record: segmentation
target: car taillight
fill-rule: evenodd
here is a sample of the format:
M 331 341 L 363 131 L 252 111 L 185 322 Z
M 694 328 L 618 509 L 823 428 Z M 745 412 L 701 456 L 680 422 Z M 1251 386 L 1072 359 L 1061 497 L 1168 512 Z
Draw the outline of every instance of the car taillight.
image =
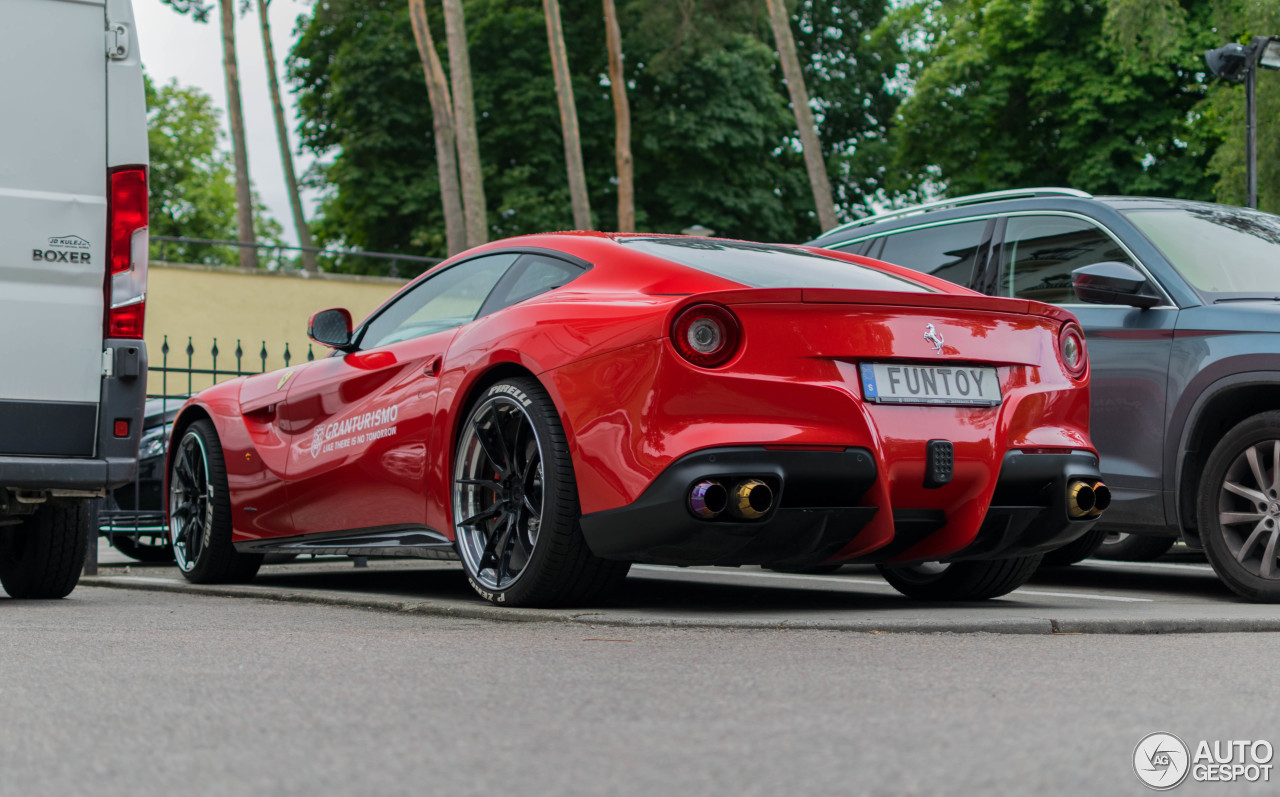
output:
M 1073 323 L 1068 323 L 1062 327 L 1059 336 L 1059 356 L 1068 373 L 1074 378 L 1079 379 L 1083 377 L 1087 369 L 1087 356 L 1084 335 L 1080 327 Z
M 678 353 L 692 364 L 706 368 L 715 368 L 726 364 L 738 350 L 741 339 L 741 328 L 737 319 L 727 308 L 712 304 L 697 304 L 686 309 L 675 319 L 671 329 L 672 342 Z
M 143 166 L 131 166 L 113 169 L 109 175 L 107 268 L 107 308 L 104 334 L 109 338 L 142 338 L 145 314 L 148 254 L 147 220 L 148 208 L 146 171 Z

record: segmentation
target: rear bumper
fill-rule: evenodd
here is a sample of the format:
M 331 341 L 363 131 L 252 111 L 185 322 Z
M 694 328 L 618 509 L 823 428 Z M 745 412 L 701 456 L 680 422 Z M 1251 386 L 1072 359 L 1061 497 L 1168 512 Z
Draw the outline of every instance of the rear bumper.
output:
M 48 489 L 95 491 L 127 482 L 136 474 L 137 460 L 129 457 L 101 459 L 67 459 L 47 457 L 0 457 L 0 487 L 15 489 L 41 490 Z
M 849 547 L 881 509 L 892 512 L 892 539 L 869 554 L 842 560 L 852 562 L 911 562 L 910 551 L 949 524 L 944 509 L 883 508 L 864 504 L 879 475 L 875 462 L 867 449 L 848 448 L 841 451 L 775 450 L 762 447 L 734 447 L 704 450 L 681 458 L 661 474 L 637 500 L 625 507 L 583 515 L 580 524 L 591 551 L 604 558 L 669 565 L 737 565 L 800 566 L 828 561 Z M 1092 528 L 1097 519 L 1071 519 L 1065 497 L 1068 483 L 1076 479 L 1100 480 L 1096 456 L 1086 451 L 1036 454 L 1013 451 L 1005 455 L 989 510 L 968 545 L 941 558 L 947 561 L 998 559 L 1043 552 L 1065 545 Z M 755 521 L 741 521 L 725 514 L 710 521 L 697 517 L 689 507 L 690 489 L 704 478 L 727 484 L 750 478 L 763 479 L 775 493 L 771 510 Z
M 973 544 L 944 561 L 996 559 L 1047 552 L 1072 542 L 1092 528 L 1100 518 L 1072 519 L 1068 513 L 1066 503 L 1067 484 L 1073 480 L 1102 481 L 1096 456 L 1087 452 L 1033 454 L 1011 451 L 1005 456 L 996 490 L 985 519 Z
M 45 424 L 35 432 L 9 435 L 13 444 L 0 455 L 0 489 L 96 491 L 118 487 L 132 480 L 136 474 L 139 442 L 143 429 L 143 409 L 146 398 L 147 353 L 141 340 L 107 340 L 104 347 L 112 352 L 112 374 L 103 377 L 96 421 L 96 441 L 93 418 L 71 425 L 53 423 Z M 116 437 L 114 427 L 116 420 L 128 420 L 128 436 Z M 0 416 L 0 425 L 7 421 Z
M 827 451 L 801 450 L 771 450 L 760 446 L 707 449 L 681 458 L 663 472 L 635 502 L 622 508 L 584 515 L 581 520 L 584 536 L 594 554 L 606 558 L 665 564 L 731 565 L 817 561 L 833 556 L 853 540 L 878 510 L 858 505 L 878 473 L 870 452 L 857 448 Z M 725 516 L 712 520 L 699 519 L 688 507 L 688 493 L 695 483 L 708 477 L 728 484 L 754 477 L 769 483 L 774 493 L 773 507 L 756 521 L 739 521 Z

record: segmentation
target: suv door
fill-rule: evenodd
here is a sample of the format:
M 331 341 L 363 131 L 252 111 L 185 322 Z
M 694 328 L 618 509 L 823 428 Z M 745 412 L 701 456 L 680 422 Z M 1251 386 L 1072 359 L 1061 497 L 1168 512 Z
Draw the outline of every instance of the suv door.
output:
M 1161 496 L 1168 375 L 1173 336 L 1179 310 L 1171 302 L 1145 310 L 1127 306 L 1078 303 L 1070 284 L 1073 269 L 1105 261 L 1119 261 L 1146 271 L 1119 239 L 1096 223 L 1079 216 L 1047 213 L 1010 216 L 1005 220 L 988 286 L 995 285 L 992 293 L 1067 306 L 1079 319 L 1086 335 L 1091 372 L 1091 437 L 1099 452 L 1101 469 L 1116 499 L 1107 515 L 1108 524 L 1164 526 L 1164 506 Z

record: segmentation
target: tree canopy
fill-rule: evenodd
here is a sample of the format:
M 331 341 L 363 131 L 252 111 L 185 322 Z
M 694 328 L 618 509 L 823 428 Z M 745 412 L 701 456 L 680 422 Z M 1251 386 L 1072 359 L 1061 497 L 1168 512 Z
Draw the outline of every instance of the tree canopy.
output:
M 234 241 L 236 234 L 236 189 L 230 154 L 221 146 L 225 136 L 220 127 L 220 113 L 209 96 L 198 89 L 180 86 L 175 80 L 157 88 L 148 77 L 144 80 L 148 112 L 150 235 Z M 153 241 L 151 255 L 157 259 L 195 263 L 238 262 L 233 247 Z M 282 228 L 266 215 L 265 208 L 257 201 L 256 212 L 260 243 L 280 244 Z
M 1271 0 L 791 0 L 788 9 L 840 216 L 847 218 L 942 191 L 950 195 L 1035 185 L 1064 185 L 1101 193 L 1157 195 L 1239 202 L 1243 199 L 1243 91 L 1208 75 L 1202 53 L 1224 42 L 1280 28 L 1280 7 Z M 819 232 L 796 129 L 763 0 L 617 0 L 631 112 L 637 230 L 674 233 L 698 223 L 721 235 L 764 240 L 801 241 Z M 320 158 L 308 179 L 325 193 L 316 227 L 322 241 L 364 249 L 440 256 L 446 251 L 430 106 L 405 0 L 325 0 L 300 20 L 289 72 L 299 102 L 302 144 Z M 572 221 L 555 91 L 541 0 L 465 0 L 489 228 L 492 237 L 568 228 Z M 602 230 L 616 225 L 613 120 L 600 0 L 560 0 L 591 203 Z M 1263 207 L 1280 202 L 1280 136 L 1261 136 Z M 1280 76 L 1260 74 L 1260 119 L 1280 118 Z M 427 3 L 432 28 L 444 28 L 440 3 Z
M 653 0 L 623 0 L 617 4 L 624 41 L 632 117 L 637 229 L 674 233 L 698 223 L 726 236 L 771 240 L 802 240 L 819 232 L 772 36 L 760 0 L 712 0 L 675 4 Z M 299 98 L 302 143 L 323 159 L 309 179 L 326 191 L 317 228 L 323 240 L 374 250 L 436 255 L 444 254 L 444 228 L 432 140 L 430 109 L 406 5 L 402 0 L 328 0 L 303 19 L 289 68 Z M 572 226 L 559 118 L 541 3 L 537 0 L 467 0 L 466 13 L 490 226 L 495 238 Z M 883 140 L 895 102 L 887 88 L 892 61 L 860 53 L 876 49 L 863 29 L 883 16 L 884 0 L 803 0 L 798 6 L 797 43 L 810 80 L 823 88 L 813 91 L 838 200 L 849 210 L 882 188 L 882 170 L 861 154 Z M 612 111 L 600 0 L 562 0 L 564 31 L 572 71 L 590 199 L 598 228 L 611 229 L 616 225 Z M 437 4 L 427 4 L 432 26 L 442 25 Z

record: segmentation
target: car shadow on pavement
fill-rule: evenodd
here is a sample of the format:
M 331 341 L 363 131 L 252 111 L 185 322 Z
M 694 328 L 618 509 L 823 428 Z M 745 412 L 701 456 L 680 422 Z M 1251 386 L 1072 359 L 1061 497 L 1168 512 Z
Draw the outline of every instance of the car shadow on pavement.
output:
M 1031 605 L 1012 596 L 990 601 L 943 603 L 911 600 L 879 584 L 854 584 L 836 576 L 806 583 L 805 587 L 790 587 L 778 582 L 756 585 L 698 582 L 658 578 L 648 574 L 628 578 L 608 600 L 569 608 L 585 610 L 604 609 L 630 611 L 660 610 L 665 613 L 696 611 L 728 616 L 749 616 L 765 612 L 810 612 L 914 610 L 1003 610 Z M 310 589 L 341 593 L 368 593 L 411 600 L 457 600 L 482 603 L 468 585 L 460 567 L 456 569 L 399 567 L 392 569 L 375 567 L 317 570 L 287 565 L 261 570 L 253 584 L 281 589 Z M 1046 604 L 1039 600 L 1035 605 L 1043 608 Z

